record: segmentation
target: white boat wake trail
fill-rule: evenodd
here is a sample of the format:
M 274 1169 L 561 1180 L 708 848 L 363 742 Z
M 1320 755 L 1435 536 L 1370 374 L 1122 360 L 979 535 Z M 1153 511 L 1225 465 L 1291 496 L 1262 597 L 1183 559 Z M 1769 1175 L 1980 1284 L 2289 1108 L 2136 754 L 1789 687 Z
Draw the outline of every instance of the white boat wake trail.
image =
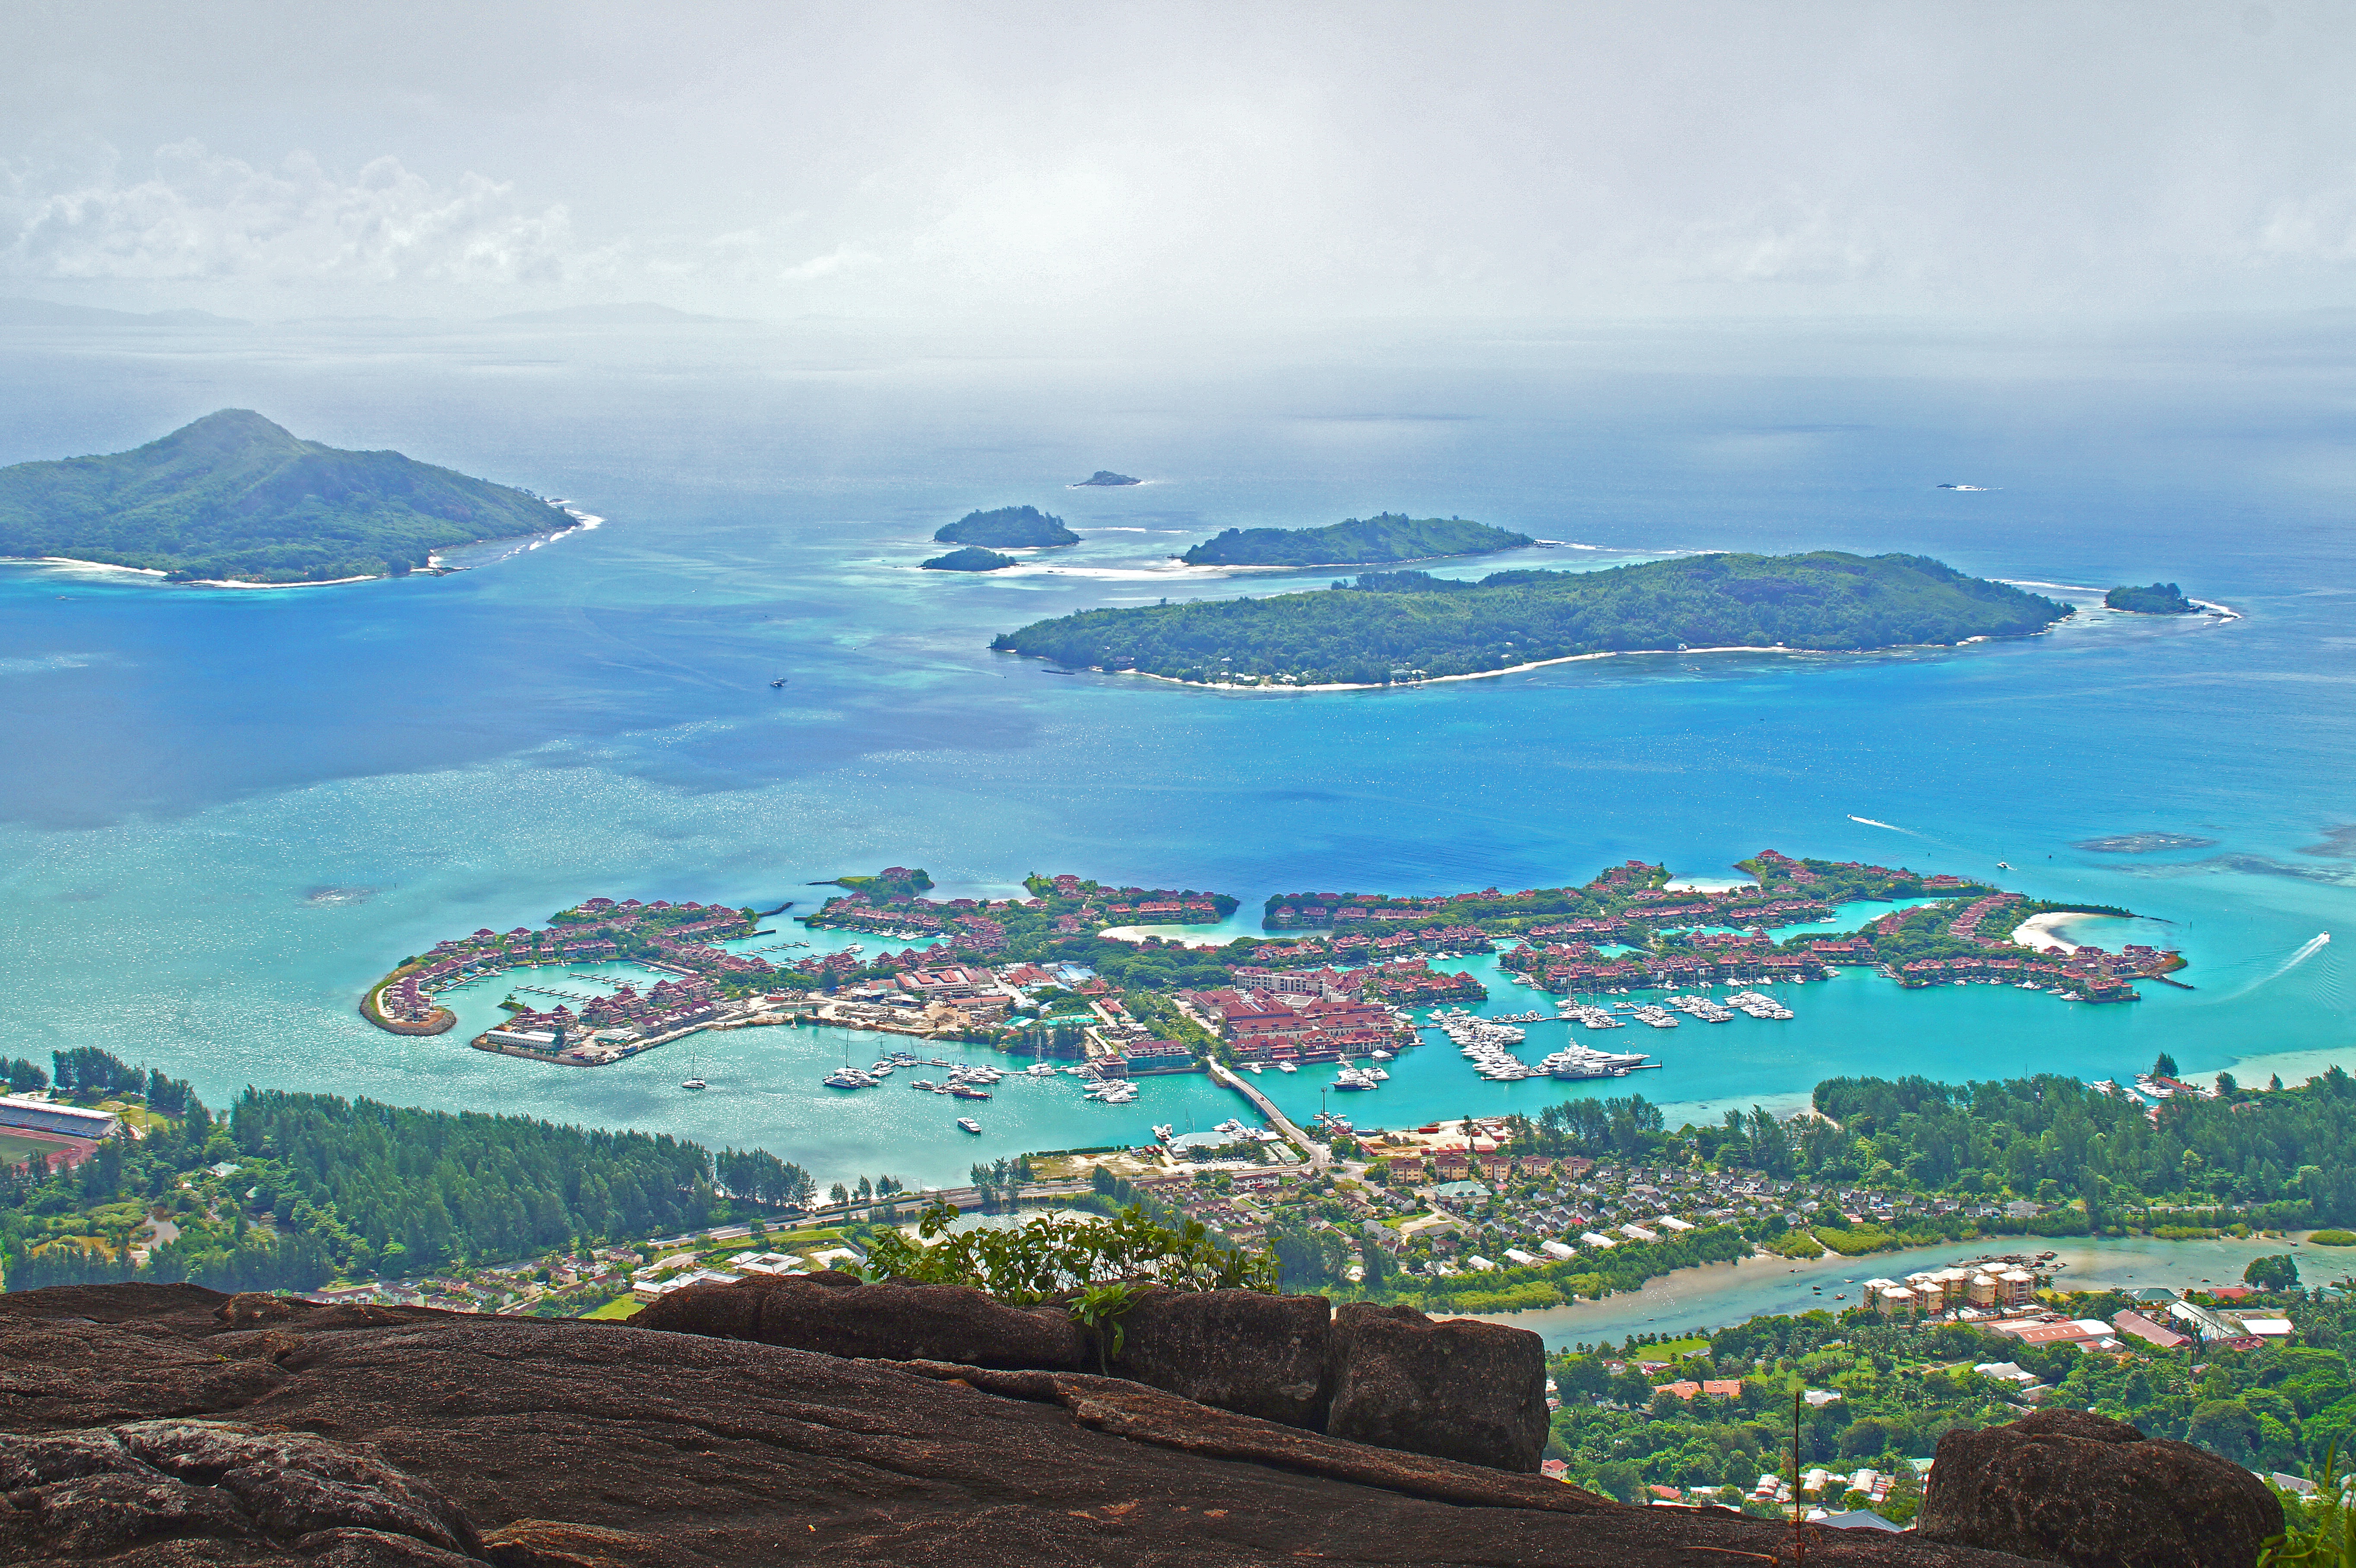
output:
M 1928 837 L 1929 836 L 1891 824 L 1847 813 L 1847 819 L 1858 823 L 1920 837 Z
M 2318 934 L 2304 944 L 2287 959 L 2270 973 L 2244 986 L 2222 999 L 2228 1001 L 2236 999 L 2285 976 L 2329 945 L 2331 940 L 2330 933 L 2325 932 Z

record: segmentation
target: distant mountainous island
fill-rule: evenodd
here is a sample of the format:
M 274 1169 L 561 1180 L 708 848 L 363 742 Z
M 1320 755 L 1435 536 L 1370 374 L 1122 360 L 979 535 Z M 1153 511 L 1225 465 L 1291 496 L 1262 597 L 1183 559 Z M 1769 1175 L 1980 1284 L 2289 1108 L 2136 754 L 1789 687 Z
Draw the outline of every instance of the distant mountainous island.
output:
M 1386 563 L 1475 554 L 1530 546 L 1534 541 L 1529 536 L 1459 518 L 1412 519 L 1402 514 L 1386 513 L 1322 528 L 1230 529 L 1189 549 L 1180 558 L 1190 565 L 1324 566 Z
M 475 541 L 565 529 L 574 521 L 559 508 L 525 492 L 412 460 L 393 451 L 351 452 L 302 440 L 251 410 L 223 410 L 129 453 L 22 464 L 0 470 L 0 557 L 73 559 L 162 571 L 171 579 L 286 583 L 403 574 L 425 565 L 433 551 Z
M 1616 652 L 1750 648 L 1872 650 L 2037 633 L 2072 613 L 2070 605 L 1965 574 L 1922 556 L 1820 551 L 1779 557 L 1722 552 L 1589 572 L 1512 570 L 1467 583 L 1414 571 L 1365 574 L 1326 590 L 1259 598 L 1089 611 L 1035 624 L 993 640 L 992 648 L 1050 659 L 1067 667 L 1132 670 L 1198 684 L 1362 686 L 1472 675 L 1583 656 Z
M 1015 559 L 981 547 L 969 546 L 920 563 L 924 570 L 975 572 L 1001 570 L 1018 564 Z
M 1106 487 L 1136 485 L 1141 483 L 1140 479 L 1100 468 L 1087 480 L 1078 482 L 1074 487 L 1102 486 Z
M 2158 582 L 2139 587 L 2123 586 L 2113 587 L 2105 593 L 2104 603 L 2110 609 L 2139 613 L 2164 614 L 2191 614 L 2200 613 L 2197 607 L 2183 596 L 2176 582 Z
M 1028 505 L 974 511 L 937 531 L 935 540 L 997 549 L 1053 547 L 1078 543 L 1080 537 L 1066 527 L 1063 520 Z

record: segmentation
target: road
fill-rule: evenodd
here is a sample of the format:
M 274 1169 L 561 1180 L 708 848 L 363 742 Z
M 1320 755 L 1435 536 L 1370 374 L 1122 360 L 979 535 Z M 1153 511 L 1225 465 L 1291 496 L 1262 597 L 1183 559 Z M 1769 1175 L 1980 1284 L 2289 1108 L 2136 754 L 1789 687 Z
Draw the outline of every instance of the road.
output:
M 1266 1118 L 1301 1149 L 1314 1168 L 1322 1171 L 1331 1167 L 1334 1157 L 1330 1147 L 1316 1140 L 1285 1115 L 1273 1102 L 1248 1082 L 1213 1059 L 1206 1063 L 1214 1079 L 1242 1093 Z

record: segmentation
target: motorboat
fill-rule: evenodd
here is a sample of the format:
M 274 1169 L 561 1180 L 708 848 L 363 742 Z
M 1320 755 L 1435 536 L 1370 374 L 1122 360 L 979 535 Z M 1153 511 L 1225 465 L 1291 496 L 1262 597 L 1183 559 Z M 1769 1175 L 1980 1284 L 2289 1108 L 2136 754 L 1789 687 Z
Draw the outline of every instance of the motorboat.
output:
M 979 1135 L 983 1131 L 979 1123 L 972 1118 L 958 1118 L 956 1125 L 967 1134 Z
M 693 1091 L 699 1091 L 708 1088 L 708 1083 L 701 1077 L 690 1077 L 682 1082 L 680 1086 L 684 1089 Z

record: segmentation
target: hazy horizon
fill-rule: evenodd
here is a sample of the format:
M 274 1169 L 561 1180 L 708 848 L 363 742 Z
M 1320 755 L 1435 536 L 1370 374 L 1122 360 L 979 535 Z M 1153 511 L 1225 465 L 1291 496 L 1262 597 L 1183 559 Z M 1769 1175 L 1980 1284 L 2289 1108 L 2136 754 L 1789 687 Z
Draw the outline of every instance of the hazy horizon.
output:
M 1058 324 L 1115 331 L 1226 325 L 1899 316 L 1939 319 L 2329 308 L 2356 299 L 2356 131 L 2341 84 L 2356 73 L 2356 14 L 2326 5 L 1988 5 L 1954 13 L 1864 5 L 1407 7 L 408 7 L 399 21 L 254 3 L 194 13 L 160 5 L 27 7 L 0 82 L 0 295 L 134 312 L 196 309 L 262 321 L 332 315 L 465 319 L 646 300 L 691 314 L 1008 329 Z

